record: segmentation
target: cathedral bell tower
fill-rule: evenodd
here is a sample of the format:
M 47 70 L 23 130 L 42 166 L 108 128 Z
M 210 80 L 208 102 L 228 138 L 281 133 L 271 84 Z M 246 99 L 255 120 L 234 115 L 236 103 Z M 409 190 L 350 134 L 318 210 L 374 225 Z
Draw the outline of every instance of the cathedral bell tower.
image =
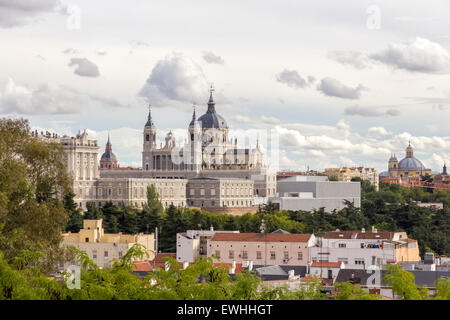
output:
M 149 105 L 148 119 L 145 125 L 143 133 L 143 143 L 142 162 L 142 166 L 143 170 L 148 171 L 153 169 L 153 158 L 152 151 L 156 149 L 156 128 L 152 120 L 151 111 L 151 106 Z

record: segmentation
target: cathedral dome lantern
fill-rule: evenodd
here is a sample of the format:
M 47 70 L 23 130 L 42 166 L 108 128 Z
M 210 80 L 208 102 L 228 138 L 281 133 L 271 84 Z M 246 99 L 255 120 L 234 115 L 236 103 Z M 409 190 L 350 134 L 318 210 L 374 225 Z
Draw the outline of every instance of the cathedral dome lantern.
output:
M 414 152 L 412 147 L 409 141 L 409 144 L 407 148 L 406 149 L 406 157 L 409 158 L 414 158 Z
M 228 129 L 228 126 L 224 118 L 216 112 L 215 106 L 215 102 L 213 96 L 214 89 L 213 89 L 211 85 L 210 93 L 210 97 L 208 103 L 207 102 L 208 107 L 207 112 L 198 119 L 199 122 L 201 122 L 202 128 L 205 129 L 215 128 L 216 129 Z

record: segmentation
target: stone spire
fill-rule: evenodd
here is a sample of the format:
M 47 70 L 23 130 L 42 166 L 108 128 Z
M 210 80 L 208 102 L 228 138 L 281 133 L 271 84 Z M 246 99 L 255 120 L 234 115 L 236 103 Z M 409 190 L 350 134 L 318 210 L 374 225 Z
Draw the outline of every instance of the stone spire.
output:
M 145 126 L 147 127 L 151 127 L 155 125 L 154 124 L 152 120 L 151 112 L 152 110 L 151 111 L 151 106 L 149 103 L 149 107 L 148 120 Z
M 447 170 L 446 163 L 444 162 L 443 170 L 442 175 L 448 175 Z
M 213 98 L 213 94 L 214 90 L 213 86 L 211 84 L 210 91 L 210 97 L 208 103 L 208 108 L 207 113 L 215 113 L 215 102 Z

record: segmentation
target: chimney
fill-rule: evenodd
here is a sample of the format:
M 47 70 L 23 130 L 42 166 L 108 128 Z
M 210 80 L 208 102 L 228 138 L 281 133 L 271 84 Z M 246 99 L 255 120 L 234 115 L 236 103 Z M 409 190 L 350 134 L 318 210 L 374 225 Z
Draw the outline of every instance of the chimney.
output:
M 252 271 L 253 267 L 253 261 L 250 261 L 249 264 L 248 270 L 251 271 Z
M 377 229 L 375 227 L 374 229 L 374 233 L 377 233 Z
M 362 228 L 361 232 L 364 233 L 365 233 L 365 228 Z
M 212 224 L 210 227 L 210 231 L 214 231 L 214 228 Z
M 372 226 L 372 232 L 374 232 L 374 226 Z

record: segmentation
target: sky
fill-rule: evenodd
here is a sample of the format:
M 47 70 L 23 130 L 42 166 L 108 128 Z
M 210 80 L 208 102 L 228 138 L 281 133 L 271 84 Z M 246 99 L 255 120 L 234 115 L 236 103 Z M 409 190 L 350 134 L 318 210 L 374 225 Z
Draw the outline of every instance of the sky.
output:
M 206 111 L 210 85 L 215 88 L 216 111 L 225 118 L 230 128 L 229 138 L 238 138 L 238 144 L 254 132 L 271 130 L 279 137 L 280 170 L 322 170 L 327 167 L 346 166 L 376 167 L 380 172 L 387 170 L 387 161 L 392 153 L 401 159 L 410 140 L 416 157 L 435 172 L 441 172 L 444 162 L 450 163 L 450 2 L 444 0 L 414 1 L 303 1 L 287 0 L 247 1 L 111 0 L 81 1 L 71 0 L 0 0 L 0 117 L 27 118 L 31 128 L 74 136 L 79 130 L 87 129 L 90 138 L 98 140 L 102 154 L 109 132 L 113 149 L 121 166 L 141 166 L 142 131 L 147 119 L 149 103 L 160 143 L 170 129 L 181 143 L 185 138 L 195 103 L 198 117 Z

